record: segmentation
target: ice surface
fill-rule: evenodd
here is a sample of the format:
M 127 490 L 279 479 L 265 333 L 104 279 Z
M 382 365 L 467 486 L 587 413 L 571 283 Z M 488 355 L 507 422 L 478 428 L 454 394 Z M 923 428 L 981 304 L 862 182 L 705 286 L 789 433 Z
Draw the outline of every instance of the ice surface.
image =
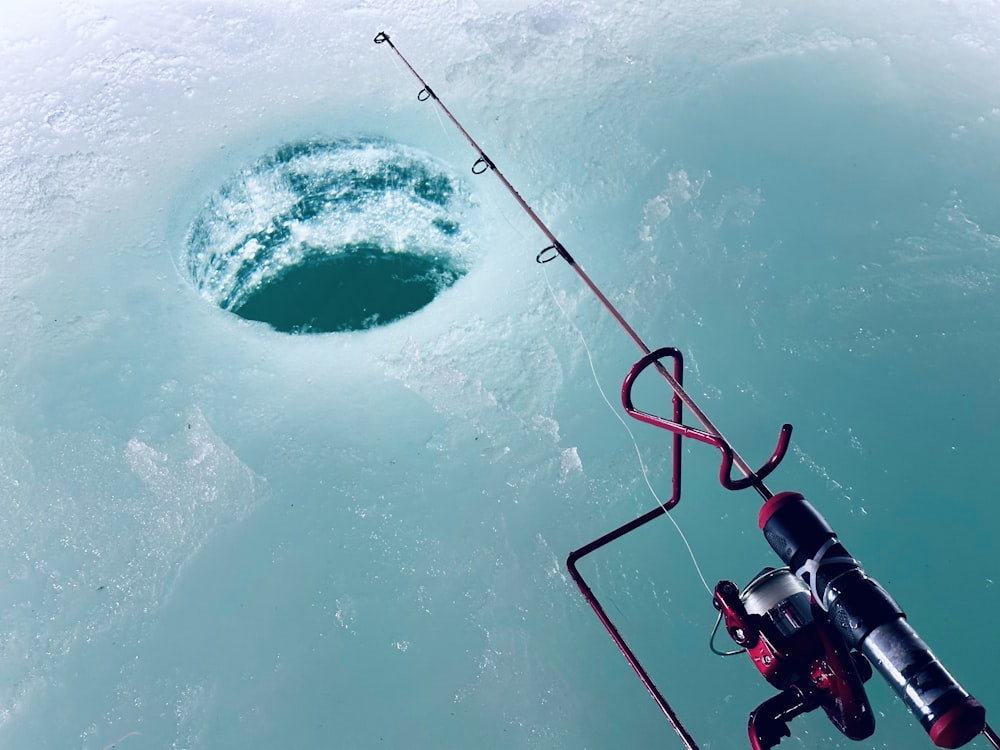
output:
M 994 193 L 1000 169 L 999 25 L 992 2 L 829 3 L 817 10 L 784 3 L 421 2 L 382 11 L 368 3 L 13 3 L 0 30 L 0 227 L 3 255 L 0 265 L 0 502 L 3 524 L 0 648 L 0 745 L 29 748 L 593 748 L 669 746 L 676 740 L 563 571 L 567 552 L 652 505 L 630 441 L 595 389 L 580 331 L 611 399 L 637 352 L 564 266 L 532 262 L 544 240 L 491 178 L 466 173 L 475 156 L 372 35 L 384 28 L 646 339 L 686 351 L 689 388 L 751 462 L 764 460 L 783 420 L 797 425 L 793 454 L 771 485 L 809 495 L 956 675 L 990 708 L 998 704 L 991 624 L 1000 614 L 992 530 L 1000 519 L 988 482 L 998 439 L 1000 220 Z M 185 237 L 198 212 L 227 180 L 287 142 L 361 137 L 385 139 L 428 154 L 465 179 L 480 223 L 469 245 L 469 273 L 424 309 L 390 326 L 366 332 L 292 337 L 240 319 L 201 297 L 185 266 Z M 769 693 L 746 662 L 713 658 L 704 646 L 715 614 L 675 531 L 655 523 L 587 564 L 595 586 L 703 748 L 744 748 L 745 714 Z M 757 502 L 717 488 L 715 456 L 696 445 L 687 457 L 685 499 L 676 512 L 708 577 L 746 580 L 772 559 L 755 526 Z M 865 748 L 929 742 L 884 686 L 871 683 L 880 728 Z M 666 435 L 634 426 L 656 487 L 669 484 Z M 843 747 L 820 716 L 797 720 L 791 746 Z M 643 404 L 667 403 L 661 388 L 642 384 Z

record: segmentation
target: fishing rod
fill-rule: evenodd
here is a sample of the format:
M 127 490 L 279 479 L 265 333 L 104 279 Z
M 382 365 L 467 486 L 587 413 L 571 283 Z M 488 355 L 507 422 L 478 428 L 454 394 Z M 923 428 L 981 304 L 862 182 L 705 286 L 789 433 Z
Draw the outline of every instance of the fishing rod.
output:
M 789 447 L 792 425 L 783 424 L 772 456 L 757 470 L 752 469 L 683 387 L 683 355 L 675 347 L 650 348 L 384 32 L 375 35 L 374 43 L 387 45 L 422 86 L 416 99 L 435 103 L 478 154 L 471 171 L 478 176 L 490 170 L 550 243 L 535 256 L 539 264 L 562 258 L 643 353 L 623 381 L 621 394 L 624 410 L 635 419 L 672 432 L 672 498 L 570 553 L 566 564 L 578 588 L 688 750 L 698 750 L 698 745 L 632 650 L 578 569 L 579 560 L 671 510 L 680 501 L 682 438 L 690 438 L 713 446 L 722 453 L 719 481 L 728 490 L 754 489 L 763 500 L 757 525 L 785 567 L 764 569 L 741 590 L 733 581 L 719 581 L 713 592 L 713 604 L 719 614 L 710 641 L 711 650 L 722 657 L 746 652 L 764 679 L 779 691 L 749 713 L 748 734 L 752 750 L 768 750 L 790 735 L 789 722 L 797 716 L 820 707 L 841 734 L 858 741 L 874 734 L 874 716 L 863 685 L 877 669 L 939 748 L 959 748 L 982 734 L 993 747 L 1000 750 L 1000 738 L 988 724 L 984 707 L 954 679 L 906 620 L 904 612 L 884 588 L 865 573 L 859 561 L 850 555 L 824 517 L 799 492 L 772 493 L 763 480 L 779 466 Z M 668 418 L 635 408 L 632 395 L 634 383 L 652 367 L 672 390 L 672 412 Z M 714 642 L 722 622 L 738 649 L 720 652 Z M 684 423 L 685 407 L 701 428 Z M 744 477 L 733 479 L 734 465 Z

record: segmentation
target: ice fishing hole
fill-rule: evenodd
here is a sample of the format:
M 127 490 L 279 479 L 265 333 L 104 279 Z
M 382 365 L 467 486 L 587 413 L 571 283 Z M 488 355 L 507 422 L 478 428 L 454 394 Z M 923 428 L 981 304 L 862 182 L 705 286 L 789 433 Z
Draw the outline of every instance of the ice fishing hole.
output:
M 362 330 L 387 325 L 423 308 L 468 272 L 470 259 L 469 221 L 472 201 L 463 184 L 425 154 L 381 138 L 359 138 L 335 140 L 311 140 L 284 145 L 237 173 L 210 196 L 190 226 L 185 243 L 185 266 L 200 294 L 223 309 L 287 333 L 320 333 Z

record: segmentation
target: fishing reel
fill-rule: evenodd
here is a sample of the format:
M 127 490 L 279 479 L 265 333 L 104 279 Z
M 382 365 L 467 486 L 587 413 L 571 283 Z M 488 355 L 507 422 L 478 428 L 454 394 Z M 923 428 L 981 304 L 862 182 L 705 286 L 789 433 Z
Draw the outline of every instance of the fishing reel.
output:
M 790 735 L 789 722 L 798 715 L 819 708 L 823 709 L 834 726 L 850 739 L 861 740 L 871 736 L 875 728 L 874 718 L 863 685 L 872 675 L 872 668 L 863 655 L 849 649 L 812 597 L 808 587 L 787 568 L 764 568 L 741 592 L 733 582 L 722 580 L 715 586 L 713 602 L 720 615 L 710 642 L 713 652 L 723 656 L 747 653 L 764 678 L 780 692 L 763 703 L 750 714 L 748 730 L 752 750 L 768 750 Z M 714 644 L 719 625 L 723 620 L 728 634 L 740 648 L 735 651 L 719 651 Z
M 741 649 L 724 655 L 746 651 L 764 678 L 780 692 L 751 712 L 748 729 L 752 750 L 769 750 L 790 734 L 788 723 L 800 714 L 822 707 L 832 724 L 849 739 L 858 740 L 871 736 L 876 725 L 863 685 L 872 675 L 875 666 L 939 748 L 959 748 L 986 731 L 985 708 L 956 681 L 907 622 L 901 608 L 881 585 L 866 575 L 859 562 L 848 553 L 822 515 L 800 493 L 784 492 L 769 497 L 760 510 L 759 525 L 770 545 L 788 567 L 764 569 L 740 592 L 731 581 L 718 582 L 712 599 L 731 638 Z

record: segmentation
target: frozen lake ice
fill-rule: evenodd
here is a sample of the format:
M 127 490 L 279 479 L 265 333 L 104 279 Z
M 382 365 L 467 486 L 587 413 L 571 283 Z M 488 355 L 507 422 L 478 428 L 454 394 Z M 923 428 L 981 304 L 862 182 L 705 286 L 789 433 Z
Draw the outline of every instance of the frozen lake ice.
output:
M 630 439 L 596 390 L 581 332 L 611 401 L 638 352 L 564 265 L 533 263 L 545 241 L 491 176 L 468 173 L 476 154 L 418 93 L 413 78 L 371 39 L 384 28 L 651 346 L 676 345 L 689 357 L 688 388 L 752 464 L 764 461 L 784 420 L 797 426 L 791 454 L 770 485 L 804 492 L 906 610 L 913 626 L 988 710 L 1000 704 L 990 640 L 1000 608 L 993 534 L 1000 517 L 988 479 L 1000 436 L 1000 214 L 995 197 L 1000 167 L 1000 22 L 992 1 L 829 3 L 819 10 L 765 2 L 422 2 L 381 10 L 367 2 L 67 2 L 11 3 L 0 33 L 0 176 L 3 255 L 0 264 L 0 556 L 0 745 L 30 748 L 555 748 L 670 747 L 677 741 L 566 575 L 566 553 L 652 506 Z M 372 330 L 291 336 L 225 311 L 189 270 L 190 228 L 223 185 L 281 148 L 314 140 L 371 139 L 431 161 L 461 196 L 461 237 L 447 239 L 424 204 L 379 203 L 380 241 L 455 249 L 464 274 L 413 314 Z M 588 575 L 703 748 L 744 748 L 746 714 L 770 693 L 745 659 L 718 660 L 706 648 L 715 613 L 674 528 L 662 520 L 588 562 Z M 756 528 L 757 499 L 718 488 L 713 451 L 696 445 L 688 450 L 684 500 L 675 512 L 709 580 L 746 580 L 775 559 Z M 868 684 L 879 727 L 870 742 L 847 743 L 818 715 L 796 720 L 790 747 L 897 747 L 930 741 L 878 680 Z M 636 423 L 637 444 L 657 489 L 669 485 L 668 436 Z

